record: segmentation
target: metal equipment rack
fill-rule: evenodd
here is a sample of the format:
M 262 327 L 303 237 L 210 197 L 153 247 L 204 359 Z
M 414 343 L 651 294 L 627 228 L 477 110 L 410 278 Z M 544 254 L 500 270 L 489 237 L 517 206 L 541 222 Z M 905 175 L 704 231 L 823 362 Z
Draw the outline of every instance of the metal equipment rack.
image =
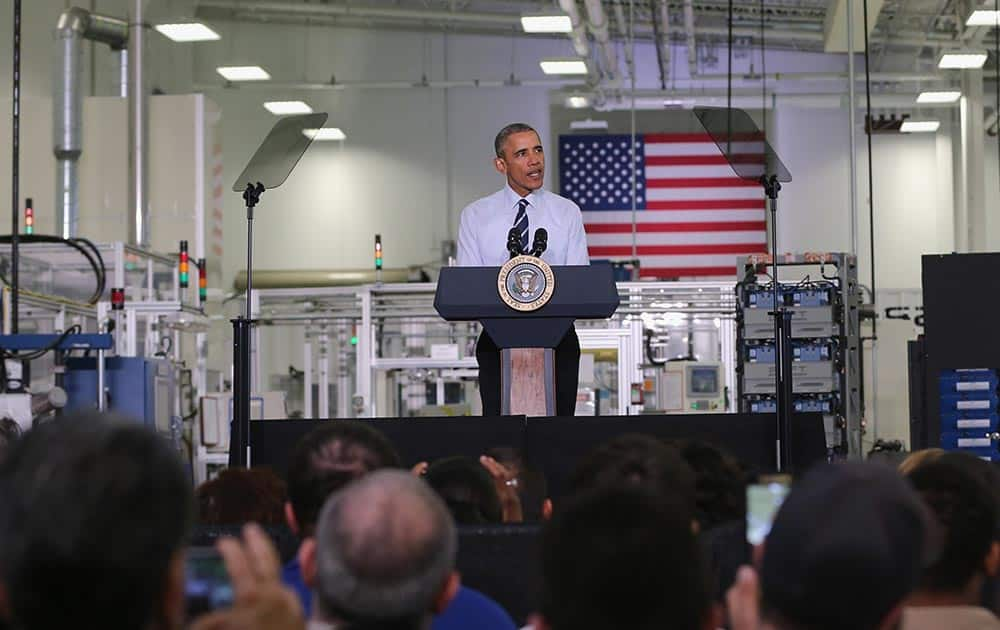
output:
M 864 415 L 859 314 L 860 302 L 856 257 L 843 253 L 783 254 L 777 262 L 779 270 L 779 298 L 791 313 L 792 365 L 792 404 L 794 412 L 822 412 L 826 421 L 827 445 L 831 457 L 860 458 Z M 774 374 L 776 362 L 773 316 L 773 282 L 763 265 L 771 265 L 770 255 L 739 257 L 737 269 L 744 271 L 736 287 L 736 364 L 739 410 L 745 413 L 775 413 L 777 409 Z M 807 274 L 810 267 L 818 269 L 818 279 Z M 831 267 L 836 270 L 835 276 L 827 273 Z M 759 275 L 765 275 L 765 283 L 760 282 Z

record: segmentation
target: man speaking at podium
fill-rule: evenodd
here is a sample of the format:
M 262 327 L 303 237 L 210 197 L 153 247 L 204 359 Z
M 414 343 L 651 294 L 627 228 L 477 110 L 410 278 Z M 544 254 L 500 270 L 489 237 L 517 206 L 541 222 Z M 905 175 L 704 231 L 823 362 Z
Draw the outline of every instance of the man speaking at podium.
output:
M 540 137 L 531 126 L 516 122 L 501 129 L 494 141 L 494 167 L 506 177 L 506 185 L 500 190 L 465 207 L 461 215 L 458 240 L 458 266 L 501 267 L 509 258 L 508 237 L 515 228 L 520 237 L 522 251 L 528 252 L 531 236 L 541 227 L 547 231 L 549 244 L 541 256 L 550 266 L 589 265 L 586 238 L 580 209 L 574 202 L 543 189 L 545 159 Z M 556 414 L 570 417 L 575 411 L 580 351 L 578 338 L 572 326 L 555 350 Z M 484 416 L 498 416 L 501 411 L 501 362 L 499 349 L 484 330 L 477 341 L 476 354 L 479 365 L 479 384 Z

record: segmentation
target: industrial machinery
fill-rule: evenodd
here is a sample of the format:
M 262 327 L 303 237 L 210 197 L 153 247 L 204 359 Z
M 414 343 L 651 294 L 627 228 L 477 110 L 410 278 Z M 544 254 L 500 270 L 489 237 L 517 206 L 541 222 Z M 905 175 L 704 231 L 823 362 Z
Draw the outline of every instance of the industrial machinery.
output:
M 783 255 L 779 261 L 779 299 L 791 314 L 792 384 L 792 405 L 794 413 L 823 412 L 826 421 L 827 443 L 831 455 L 857 457 L 861 456 L 861 434 L 863 407 L 860 353 L 859 294 L 855 257 L 845 254 L 823 254 Z M 761 278 L 765 263 L 769 269 L 770 259 L 764 255 L 739 258 L 738 269 L 744 271 L 742 281 L 737 284 L 737 350 L 736 363 L 739 411 L 750 413 L 775 413 L 777 409 L 775 392 L 776 349 L 772 311 L 774 307 L 773 278 Z M 818 277 L 809 275 L 810 268 Z
M 659 365 L 644 365 L 643 370 L 646 413 L 724 413 L 727 408 L 727 392 L 725 384 L 723 363 L 716 361 L 674 361 Z

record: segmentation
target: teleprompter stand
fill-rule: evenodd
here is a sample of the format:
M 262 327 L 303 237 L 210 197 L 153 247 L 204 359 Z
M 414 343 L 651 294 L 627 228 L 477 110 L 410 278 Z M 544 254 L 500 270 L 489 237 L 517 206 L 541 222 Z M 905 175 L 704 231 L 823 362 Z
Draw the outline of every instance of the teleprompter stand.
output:
M 249 463 L 250 403 L 252 384 L 251 356 L 252 304 L 253 223 L 254 211 L 264 191 L 281 186 L 311 143 L 315 133 L 327 120 L 326 112 L 281 118 L 272 128 L 233 186 L 233 192 L 242 192 L 247 215 L 247 280 L 245 313 L 233 320 L 233 417 L 231 425 L 229 460 L 229 467 L 247 467 Z
M 786 308 L 780 291 L 778 273 L 778 250 L 776 225 L 778 196 L 782 182 L 791 182 L 792 176 L 767 141 L 765 135 L 744 110 L 731 108 L 694 108 L 695 115 L 717 146 L 736 175 L 742 179 L 755 182 L 761 185 L 767 198 L 770 217 L 770 256 L 772 271 L 772 299 L 776 350 L 775 388 L 777 415 L 777 469 L 783 471 L 790 463 L 793 385 L 791 335 L 791 312 Z

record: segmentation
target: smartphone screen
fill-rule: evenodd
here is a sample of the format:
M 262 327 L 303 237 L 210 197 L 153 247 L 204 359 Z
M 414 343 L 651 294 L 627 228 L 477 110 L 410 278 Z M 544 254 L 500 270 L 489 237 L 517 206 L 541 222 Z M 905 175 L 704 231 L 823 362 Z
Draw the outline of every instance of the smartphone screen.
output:
M 747 490 L 747 517 L 746 527 L 748 544 L 756 545 L 762 544 L 769 533 L 775 516 L 789 491 L 789 480 L 785 478 L 772 478 L 761 483 L 748 485 Z
M 211 611 L 231 606 L 233 601 L 233 591 L 223 558 L 214 547 L 193 547 L 188 549 L 186 564 L 186 598 L 188 619 Z

